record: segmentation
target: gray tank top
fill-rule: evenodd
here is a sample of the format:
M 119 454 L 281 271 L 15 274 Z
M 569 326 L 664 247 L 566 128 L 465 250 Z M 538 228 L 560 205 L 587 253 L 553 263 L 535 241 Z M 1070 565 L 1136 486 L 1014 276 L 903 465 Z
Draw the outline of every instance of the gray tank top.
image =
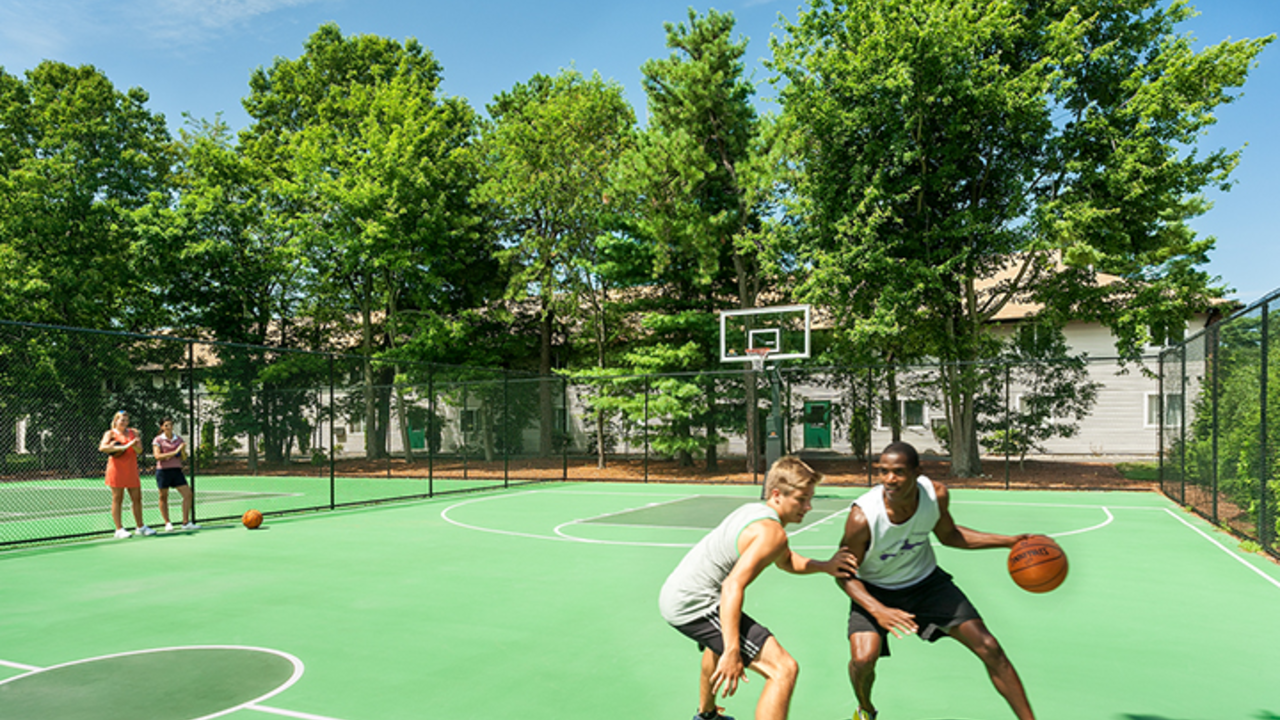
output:
M 732 570 L 739 557 L 738 540 L 741 533 L 746 527 L 760 520 L 771 520 L 781 524 L 780 518 L 772 508 L 763 503 L 750 503 L 734 511 L 689 551 L 667 579 L 660 592 L 659 608 L 664 620 L 675 626 L 687 624 L 704 616 L 718 608 L 722 584 Z

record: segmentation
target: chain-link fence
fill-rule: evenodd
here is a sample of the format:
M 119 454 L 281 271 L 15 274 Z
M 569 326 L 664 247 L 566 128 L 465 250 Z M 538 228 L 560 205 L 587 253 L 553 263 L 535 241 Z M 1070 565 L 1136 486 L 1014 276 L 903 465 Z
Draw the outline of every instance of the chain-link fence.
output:
M 1228 319 L 1214 325 L 1162 353 L 1159 360 L 1161 385 L 1157 409 L 1163 417 L 1160 464 L 1161 488 L 1165 494 L 1212 521 L 1252 541 L 1271 554 L 1280 557 L 1280 507 L 1280 483 L 1277 479 L 1277 443 L 1280 439 L 1280 380 L 1275 309 L 1280 293 L 1274 293 Z
M 197 522 L 234 519 L 250 508 L 276 514 L 556 480 L 761 483 L 768 452 L 798 452 L 836 484 L 871 484 L 870 460 L 889 442 L 900 438 L 920 448 L 930 475 L 950 475 L 957 441 L 969 443 L 973 477 L 950 482 L 1008 488 L 1117 488 L 1145 485 L 1116 471 L 1116 461 L 1129 460 L 1153 482 L 1159 467 L 1200 461 L 1172 436 L 1192 426 L 1168 391 L 1171 365 L 1064 358 L 958 366 L 785 367 L 764 372 L 740 369 L 656 375 L 584 373 L 543 377 L 491 369 L 390 361 L 334 354 L 0 322 L 0 546 L 106 534 L 113 530 L 103 478 L 107 460 L 97 446 L 117 410 L 125 410 L 143 439 L 142 474 L 144 522 L 160 526 L 151 441 L 165 417 L 187 444 L 186 473 L 194 491 Z M 177 497 L 170 499 L 170 521 L 179 522 Z M 953 416 L 970 424 L 953 433 Z
M 1124 363 L 1114 359 L 1061 358 L 948 366 L 790 367 L 776 373 L 741 370 L 654 376 L 576 376 L 570 382 L 565 407 L 569 408 L 567 478 L 578 479 L 749 482 L 762 480 L 770 416 L 777 407 L 784 452 L 797 452 L 835 483 L 871 485 L 873 456 L 894 439 L 910 442 L 920 450 L 930 474 L 950 474 L 953 459 L 952 407 L 970 407 L 971 429 L 964 435 L 974 447 L 976 476 L 952 481 L 970 486 L 1110 489 L 1154 486 L 1162 418 L 1154 410 L 1160 387 L 1154 356 L 1145 361 Z M 754 437 L 747 435 L 754 406 Z
M 114 531 L 104 473 L 108 460 L 98 447 L 118 411 L 128 412 L 130 427 L 142 440 L 139 456 L 144 523 L 161 526 L 156 483 L 147 476 L 156 468 L 152 442 L 165 418 L 185 444 L 184 472 L 195 496 L 194 522 L 212 522 L 236 518 L 252 507 L 268 515 L 501 487 L 540 478 L 514 475 L 503 462 L 520 454 L 520 440 L 528 436 L 529 379 L 516 373 L 416 363 L 401 363 L 332 354 L 0 321 L 0 546 L 101 535 Z M 182 522 L 178 492 L 169 497 L 169 521 Z M 123 498 L 125 527 L 133 528 L 131 500 Z

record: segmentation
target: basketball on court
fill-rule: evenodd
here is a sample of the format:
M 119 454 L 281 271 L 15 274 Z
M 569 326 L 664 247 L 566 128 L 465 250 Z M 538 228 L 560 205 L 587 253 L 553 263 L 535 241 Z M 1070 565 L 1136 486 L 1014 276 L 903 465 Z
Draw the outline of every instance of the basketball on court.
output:
M 262 524 L 263 520 L 262 513 L 255 509 L 250 509 L 242 516 L 242 522 L 247 529 L 256 529 Z
M 1064 581 L 1068 571 L 1068 564 L 1065 554 L 1059 545 L 1051 538 L 1041 535 L 1035 535 L 1017 542 L 1011 549 L 1008 561 L 1008 570 L 1015 583 L 1025 590 L 1035 593 L 1046 593 L 1056 588 Z

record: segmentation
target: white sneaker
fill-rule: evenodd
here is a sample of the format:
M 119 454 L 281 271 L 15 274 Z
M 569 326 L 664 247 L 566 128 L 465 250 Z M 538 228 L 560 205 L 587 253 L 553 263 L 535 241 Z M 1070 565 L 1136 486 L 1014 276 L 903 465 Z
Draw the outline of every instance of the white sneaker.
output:
M 115 530 L 114 537 L 117 539 L 121 539 L 128 538 L 132 537 L 132 533 L 125 529 L 121 528 Z
M 182 530 L 198 530 L 202 528 L 199 525 L 193 522 L 189 522 L 182 525 Z
M 150 536 L 156 534 L 154 530 L 149 527 L 145 525 L 141 525 L 136 529 L 136 533 L 140 535 L 146 536 Z
M 172 532 L 174 529 L 174 525 L 170 522 L 166 522 L 164 529 L 164 532 Z

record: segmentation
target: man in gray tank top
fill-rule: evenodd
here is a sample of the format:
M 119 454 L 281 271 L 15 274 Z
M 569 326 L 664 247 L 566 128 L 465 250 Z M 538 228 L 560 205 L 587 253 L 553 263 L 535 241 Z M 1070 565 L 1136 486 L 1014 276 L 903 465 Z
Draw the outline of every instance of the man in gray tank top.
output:
M 796 575 L 825 572 L 837 577 L 850 576 L 856 569 L 852 554 L 842 549 L 828 561 L 815 561 L 790 551 L 784 525 L 802 522 L 821 476 L 793 455 L 780 458 L 766 476 L 765 503 L 750 503 L 733 512 L 688 552 L 664 584 L 658 602 L 664 620 L 698 643 L 702 653 L 699 711 L 694 720 L 733 720 L 720 715 L 715 698 L 723 686 L 723 697 L 733 696 L 748 667 L 766 678 L 755 712 L 757 720 L 785 720 L 798 671 L 796 662 L 766 628 L 742 612 L 745 589 L 770 563 Z
M 944 545 L 961 549 L 1007 548 L 1028 535 L 1008 536 L 982 532 L 956 525 L 949 511 L 949 496 L 946 487 L 921 475 L 918 454 L 910 444 L 899 442 L 888 445 L 879 458 L 881 483 L 862 496 L 851 506 L 841 546 L 855 554 L 859 563 L 858 576 L 837 579 L 839 584 L 852 601 L 848 625 L 851 656 L 849 674 L 859 706 L 853 720 L 874 720 L 877 711 L 870 698 L 877 660 L 888 653 L 888 633 L 898 637 L 913 633 L 930 642 L 949 636 L 958 640 L 983 660 L 992 682 L 1020 720 L 1033 720 L 1034 716 L 1015 668 L 963 592 L 953 583 L 950 575 L 937 566 L 929 537 L 931 533 Z

